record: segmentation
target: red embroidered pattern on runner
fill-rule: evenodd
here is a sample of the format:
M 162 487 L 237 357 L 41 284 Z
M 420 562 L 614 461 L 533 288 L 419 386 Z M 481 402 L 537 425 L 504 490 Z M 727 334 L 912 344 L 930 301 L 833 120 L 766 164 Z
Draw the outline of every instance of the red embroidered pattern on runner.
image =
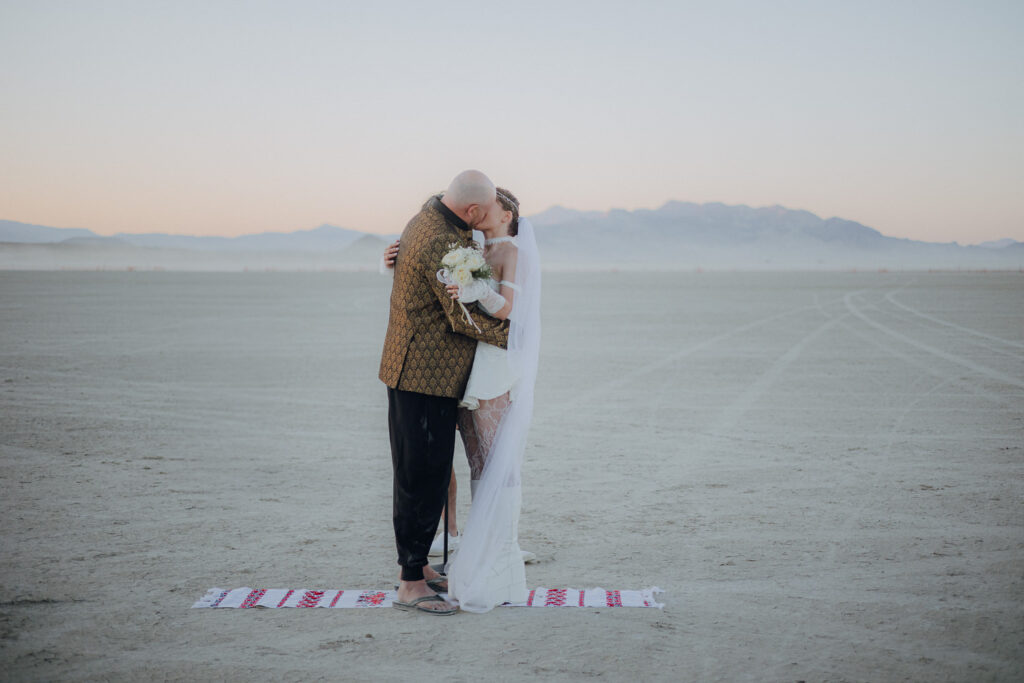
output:
M 299 608 L 311 608 L 316 607 L 318 603 L 326 591 L 306 591 L 303 597 L 296 606 Z
M 281 599 L 277 606 L 279 608 L 281 608 L 291 596 L 295 592 L 293 588 L 287 592 L 285 596 Z
M 545 606 L 564 606 L 566 603 L 566 589 L 549 589 L 547 593 L 547 597 L 545 602 Z
M 229 590 L 225 590 L 219 593 L 219 594 L 209 607 L 215 607 L 219 606 L 224 599 L 230 592 Z
M 606 605 L 610 607 L 619 607 L 623 606 L 620 591 L 616 590 L 607 591 Z
M 265 589 L 254 589 L 249 594 L 241 605 L 240 608 L 252 608 L 263 596 L 268 591 Z
M 386 592 L 374 591 L 368 591 L 361 594 L 357 603 L 357 606 L 378 606 L 382 604 L 387 596 Z

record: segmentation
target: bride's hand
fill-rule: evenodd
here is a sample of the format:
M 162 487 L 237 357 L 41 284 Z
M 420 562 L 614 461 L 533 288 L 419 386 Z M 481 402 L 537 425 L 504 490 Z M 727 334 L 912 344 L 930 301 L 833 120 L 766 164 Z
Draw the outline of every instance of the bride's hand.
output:
M 460 287 L 457 285 L 448 285 L 446 288 L 448 293 L 452 299 L 458 300 L 460 293 Z
M 398 254 L 400 241 L 397 240 L 387 247 L 384 253 L 384 265 L 388 268 L 393 268 Z

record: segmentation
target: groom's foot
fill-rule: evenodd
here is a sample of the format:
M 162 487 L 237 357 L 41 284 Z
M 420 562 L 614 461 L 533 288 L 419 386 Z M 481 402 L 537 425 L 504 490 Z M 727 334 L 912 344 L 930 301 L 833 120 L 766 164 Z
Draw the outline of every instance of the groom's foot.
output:
M 417 581 L 400 581 L 397 596 L 398 601 L 404 603 L 411 603 L 417 599 L 424 597 L 437 597 L 436 593 L 428 587 L 425 580 Z M 425 601 L 417 604 L 416 608 L 422 611 L 450 612 L 453 607 L 441 599 L 435 600 Z

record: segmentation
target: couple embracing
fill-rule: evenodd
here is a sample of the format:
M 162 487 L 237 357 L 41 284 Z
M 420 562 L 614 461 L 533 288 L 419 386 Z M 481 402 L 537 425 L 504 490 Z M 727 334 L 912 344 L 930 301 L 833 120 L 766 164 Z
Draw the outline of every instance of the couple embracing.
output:
M 395 260 L 390 312 L 379 375 L 388 388 L 388 419 L 394 474 L 393 521 L 401 575 L 395 607 L 438 615 L 454 614 L 458 609 L 437 593 L 446 593 L 464 611 L 485 612 L 505 602 L 525 602 L 527 595 L 522 553 L 518 545 L 518 523 L 521 501 L 521 464 L 532 413 L 540 334 L 540 266 L 532 225 L 519 216 L 519 200 L 478 171 L 465 171 L 454 178 L 447 191 L 428 200 L 403 231 Z M 448 493 L 458 424 L 471 470 L 472 504 L 464 533 L 444 578 L 428 565 L 428 555 Z M 491 277 L 455 285 L 442 272 L 442 261 L 453 248 L 471 246 L 474 228 L 485 235 L 484 257 L 492 272 Z

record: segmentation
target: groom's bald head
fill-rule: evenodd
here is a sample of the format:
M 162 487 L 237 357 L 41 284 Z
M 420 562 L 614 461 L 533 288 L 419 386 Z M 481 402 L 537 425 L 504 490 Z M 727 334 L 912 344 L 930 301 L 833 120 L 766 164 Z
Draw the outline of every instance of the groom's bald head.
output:
M 486 216 L 496 197 L 495 185 L 485 174 L 477 170 L 467 170 L 458 174 L 451 182 L 442 199 L 443 203 L 472 227 L 478 225 Z
M 493 202 L 496 196 L 495 184 L 483 173 L 476 170 L 467 170 L 458 174 L 451 182 L 445 194 L 455 205 L 461 208 L 473 204 L 489 204 Z

